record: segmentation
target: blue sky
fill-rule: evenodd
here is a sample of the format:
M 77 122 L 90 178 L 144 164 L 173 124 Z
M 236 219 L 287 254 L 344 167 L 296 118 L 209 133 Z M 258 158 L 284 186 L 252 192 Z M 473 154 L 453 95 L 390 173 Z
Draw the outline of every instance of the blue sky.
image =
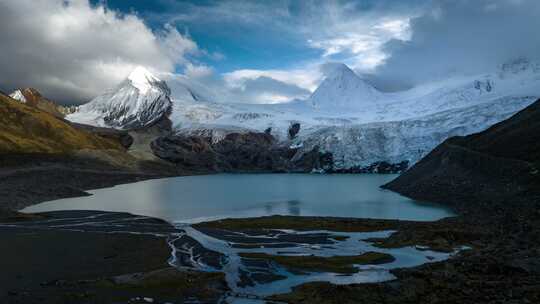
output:
M 169 23 L 175 26 L 181 33 L 189 35 L 199 47 L 216 56 L 205 56 L 197 59 L 203 63 L 210 65 L 218 72 L 223 73 L 246 68 L 255 69 L 277 69 L 296 65 L 300 62 L 320 57 L 324 53 L 320 50 L 307 47 L 303 41 L 299 41 L 293 32 L 283 32 L 273 29 L 271 25 L 257 24 L 250 22 L 230 20 L 229 18 L 217 19 L 194 18 L 190 20 L 176 20 L 176 17 L 211 9 L 216 7 L 216 1 L 163 1 L 141 0 L 137 1 L 109 0 L 104 3 L 108 8 L 127 13 L 137 12 L 153 30 L 159 30 L 164 24 Z M 271 9 L 273 5 L 268 5 L 269 1 L 261 1 L 261 7 L 267 7 Z M 100 1 L 93 1 L 94 4 L 104 4 Z M 224 10 L 223 14 L 228 14 Z
M 404 0 L 316 1 L 227 1 L 193 0 L 189 1 L 171 0 L 142 0 L 136 1 L 114 0 L 101 1 L 93 0 L 93 5 L 104 5 L 110 9 L 119 11 L 125 14 L 137 13 L 153 30 L 159 30 L 165 24 L 173 25 L 183 34 L 187 34 L 202 49 L 217 56 L 202 56 L 196 59 L 200 62 L 211 66 L 220 74 L 242 69 L 252 69 L 261 70 L 294 68 L 310 62 L 341 60 L 352 62 L 351 58 L 358 54 L 345 47 L 337 53 L 325 56 L 328 46 L 314 46 L 318 40 L 340 38 L 340 34 L 346 35 L 357 24 L 364 22 L 357 31 L 371 31 L 378 21 L 396 19 L 404 22 L 421 11 L 428 1 Z M 381 43 L 396 36 L 386 33 L 380 35 Z

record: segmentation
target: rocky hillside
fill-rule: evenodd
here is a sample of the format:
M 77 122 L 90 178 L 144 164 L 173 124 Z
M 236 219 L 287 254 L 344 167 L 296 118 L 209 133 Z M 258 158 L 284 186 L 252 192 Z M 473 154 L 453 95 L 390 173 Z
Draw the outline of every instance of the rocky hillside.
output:
M 106 149 L 122 150 L 123 148 L 117 141 L 101 137 L 95 134 L 74 127 L 69 123 L 41 110 L 17 101 L 5 95 L 0 94 L 0 153 L 4 154 L 11 153 L 19 153 L 23 154 L 34 153 L 45 153 L 60 154 L 85 149 L 95 150 Z
M 464 203 L 480 201 L 484 203 L 507 200 L 517 201 L 522 198 L 540 195 L 540 99 L 533 104 L 506 120 L 497 124 L 482 132 L 463 137 L 454 137 L 447 140 L 437 147 L 422 160 L 395 180 L 384 187 L 418 199 L 452 203 L 458 206 Z
M 327 171 L 331 172 L 333 168 L 333 162 L 331 154 L 321 152 L 316 148 L 306 153 L 299 153 L 299 149 L 282 145 L 269 133 L 246 132 L 248 133 L 228 133 L 221 141 L 212 141 L 212 137 L 201 135 L 172 135 L 159 137 L 150 144 L 154 154 L 160 158 L 176 164 L 182 171 L 187 170 L 193 171 L 214 172 L 311 172 Z
M 25 88 L 23 89 L 18 89 L 13 92 L 9 96 L 31 107 L 34 107 L 60 118 L 61 118 L 73 111 L 69 107 L 65 107 L 58 104 L 43 97 L 40 92 L 33 88 Z

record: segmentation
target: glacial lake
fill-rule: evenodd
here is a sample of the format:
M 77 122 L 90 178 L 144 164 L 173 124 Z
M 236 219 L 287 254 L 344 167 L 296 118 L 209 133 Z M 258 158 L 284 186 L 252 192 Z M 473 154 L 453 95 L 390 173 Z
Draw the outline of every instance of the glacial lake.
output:
M 191 223 L 224 218 L 253 217 L 271 215 L 326 216 L 430 221 L 454 215 L 451 211 L 441 206 L 415 201 L 390 191 L 381 189 L 380 186 L 394 179 L 398 175 L 366 174 L 353 175 L 349 174 L 320 175 L 316 174 L 220 174 L 214 175 L 188 176 L 150 180 L 89 191 L 90 196 L 62 199 L 43 203 L 26 208 L 23 212 L 38 212 L 62 210 L 98 210 L 124 212 L 155 217 L 178 223 Z

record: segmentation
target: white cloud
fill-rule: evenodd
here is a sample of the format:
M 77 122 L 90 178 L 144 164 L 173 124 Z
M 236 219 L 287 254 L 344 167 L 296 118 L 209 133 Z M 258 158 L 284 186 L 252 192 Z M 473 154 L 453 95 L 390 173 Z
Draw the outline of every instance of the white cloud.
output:
M 272 77 L 262 75 L 254 78 L 245 78 L 241 79 L 242 83 L 240 86 L 235 86 L 231 87 L 229 82 L 229 90 L 238 102 L 258 103 L 277 103 L 290 101 L 294 99 L 302 99 L 308 97 L 312 92 L 293 83 L 289 83 Z
M 218 102 L 282 102 L 297 98 L 306 98 L 325 76 L 319 67 L 327 62 L 342 61 L 360 73 L 374 73 L 373 81 L 390 88 L 402 87 L 391 82 L 396 78 L 418 82 L 454 71 L 481 71 L 516 56 L 540 57 L 540 39 L 537 30 L 540 26 L 540 2 L 535 0 L 439 0 L 403 2 L 386 0 L 374 1 L 264 1 L 260 2 L 220 1 L 205 5 L 164 0 L 170 12 L 158 17 L 167 25 L 153 32 L 136 13 L 122 14 L 106 9 L 103 5 L 91 6 L 87 0 L 0 0 L 0 77 L 0 89 L 7 90 L 23 86 L 33 86 L 52 98 L 67 101 L 84 101 L 121 81 L 136 65 L 143 65 L 161 74 L 185 77 L 174 73 L 182 66 L 185 76 L 200 84 L 202 89 L 212 90 Z M 220 75 L 207 63 L 198 62 L 194 57 L 204 57 L 215 62 L 227 59 L 223 53 L 201 49 L 187 33 L 179 33 L 174 22 L 185 22 L 192 26 L 207 26 L 213 24 L 240 44 L 252 38 L 227 29 L 258 29 L 248 34 L 265 33 L 264 39 L 254 39 L 269 46 L 268 53 L 272 53 L 273 43 L 293 43 L 292 51 L 309 49 L 309 57 L 291 67 L 285 66 L 268 70 L 244 68 Z
M 332 56 L 341 55 L 342 60 L 358 70 L 365 72 L 371 71 L 384 62 L 388 55 L 383 48 L 386 43 L 393 39 L 408 40 L 410 36 L 409 25 L 410 16 L 390 18 L 381 16 L 372 16 L 368 18 L 364 18 L 358 16 L 352 21 L 347 22 L 339 21 L 341 17 L 337 17 L 335 22 L 326 26 L 330 28 L 327 33 L 316 38 L 308 40 L 309 46 L 323 50 L 323 57 L 328 58 L 332 58 Z
M 172 91 L 172 98 L 185 98 L 185 88 L 188 87 L 203 97 L 206 101 L 222 103 L 278 103 L 290 101 L 297 98 L 305 98 L 311 94 L 311 91 L 298 86 L 293 83 L 287 83 L 271 77 L 251 71 L 245 75 L 240 76 L 241 73 L 235 73 L 236 76 L 216 74 L 212 68 L 205 65 L 197 65 L 189 63 L 186 67 L 184 74 L 174 73 L 162 73 L 158 75 L 159 77 L 167 82 Z M 286 71 L 279 71 L 278 75 L 286 74 Z
M 187 34 L 183 35 L 179 33 L 177 29 L 173 26 L 169 24 L 165 24 L 164 29 L 158 35 L 158 40 L 161 47 L 164 51 L 168 58 L 174 61 L 175 64 L 185 64 L 189 62 L 185 57 L 185 55 L 190 54 L 196 54 L 200 51 L 197 45 Z
M 370 71 L 383 62 L 387 55 L 383 48 L 384 44 L 392 39 L 406 40 L 410 37 L 409 24 L 410 19 L 421 14 L 431 0 L 421 4 L 416 1 L 412 3 L 407 1 L 399 2 L 391 0 L 363 1 L 330 1 L 308 0 L 299 1 L 289 0 L 251 2 L 228 0 L 207 3 L 203 5 L 180 3 L 169 0 L 165 0 L 172 13 L 154 16 L 160 20 L 205 27 L 209 29 L 231 29 L 229 36 L 235 38 L 235 30 L 242 29 L 260 31 L 268 38 L 261 42 L 270 48 L 274 47 L 273 42 L 281 43 L 282 39 L 287 39 L 290 44 L 322 50 L 321 63 L 328 60 L 338 60 L 343 61 L 355 69 L 361 71 Z
M 280 70 L 260 70 L 248 69 L 238 70 L 224 74 L 224 79 L 229 87 L 242 87 L 246 81 L 256 79 L 260 77 L 267 77 L 287 84 L 294 85 L 307 90 L 312 91 L 317 87 L 323 75 L 319 71 L 318 66 L 314 65 L 309 65 L 302 69 Z
M 184 73 L 187 77 L 195 79 L 202 79 L 207 78 L 213 76 L 214 72 L 213 68 L 206 65 L 197 65 L 190 63 L 189 62 L 186 66 Z
M 265 92 L 260 94 L 256 97 L 255 101 L 257 101 L 260 103 L 267 103 L 272 104 L 283 103 L 291 101 L 291 96 Z
M 18 87 L 32 86 L 40 90 L 49 97 L 68 102 L 80 102 L 86 100 L 121 81 L 136 65 L 143 65 L 158 71 L 173 71 L 176 64 L 185 64 L 185 55 L 197 51 L 197 45 L 188 37 L 179 33 L 175 28 L 168 26 L 158 33 L 153 33 L 138 16 L 131 14 L 123 15 L 100 6 L 93 7 L 85 0 L 18 0 L 0 2 L 0 48 L 0 85 L 5 91 Z
M 432 8 L 420 17 L 412 19 L 410 28 L 412 35 L 408 41 L 391 41 L 385 47 L 385 51 L 392 55 L 376 71 L 381 78 L 395 78 L 413 84 L 457 73 L 481 73 L 493 70 L 499 65 L 507 61 L 522 57 L 533 59 L 540 59 L 540 37 L 537 32 L 540 27 L 540 1 L 534 0 L 440 0 L 435 2 Z

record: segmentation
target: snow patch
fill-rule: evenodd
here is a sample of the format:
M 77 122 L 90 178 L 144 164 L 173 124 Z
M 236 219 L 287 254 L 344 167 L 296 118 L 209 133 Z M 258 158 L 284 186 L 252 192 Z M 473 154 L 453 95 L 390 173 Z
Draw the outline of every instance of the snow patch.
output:
M 17 89 L 9 95 L 12 98 L 22 103 L 26 103 L 27 101 L 25 97 L 20 89 Z

